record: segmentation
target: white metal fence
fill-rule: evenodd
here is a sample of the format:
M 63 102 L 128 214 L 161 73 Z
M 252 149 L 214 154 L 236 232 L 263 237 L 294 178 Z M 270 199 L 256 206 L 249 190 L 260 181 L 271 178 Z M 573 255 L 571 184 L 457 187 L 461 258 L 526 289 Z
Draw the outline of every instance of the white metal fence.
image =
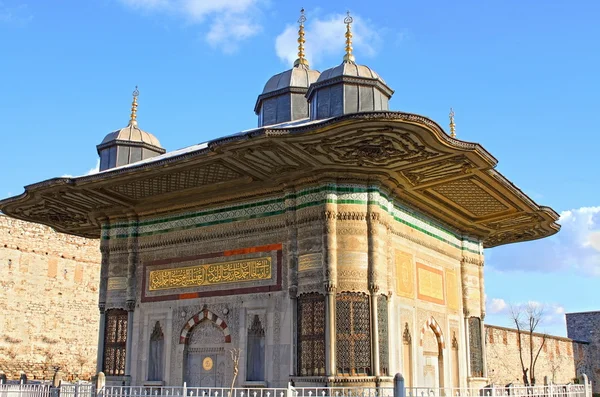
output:
M 531 386 L 519 386 L 513 385 L 505 386 L 491 385 L 480 389 L 474 388 L 424 388 L 420 387 L 406 388 L 406 397 L 504 397 L 509 397 L 509 396 L 522 397 L 591 397 L 591 385 L 578 384 L 558 385 L 549 384 L 551 385 Z M 586 387 L 588 388 L 589 394 L 586 394 Z
M 61 388 L 53 388 L 49 385 L 11 384 L 0 384 L 0 397 L 151 397 L 155 396 L 166 397 L 513 397 L 592 397 L 591 384 L 548 385 L 528 387 L 524 386 L 490 386 L 479 389 L 473 388 L 422 388 L 418 387 L 397 389 L 389 387 L 303 387 L 273 388 L 217 388 L 195 387 L 166 387 L 136 386 L 107 386 L 97 390 L 93 384 L 61 384 Z

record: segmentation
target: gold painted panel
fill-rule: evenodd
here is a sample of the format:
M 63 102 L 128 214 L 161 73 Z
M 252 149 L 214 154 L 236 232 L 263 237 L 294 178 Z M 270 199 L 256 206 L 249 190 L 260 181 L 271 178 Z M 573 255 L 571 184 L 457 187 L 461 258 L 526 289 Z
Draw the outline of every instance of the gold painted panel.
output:
M 444 279 L 442 270 L 441 270 L 417 263 L 418 298 L 422 300 L 428 301 L 433 303 L 444 304 Z
M 249 259 L 211 264 L 207 264 L 171 269 L 163 269 L 150 271 L 149 280 L 149 290 L 152 291 L 179 288 L 195 287 L 200 286 L 242 282 L 262 280 L 270 279 L 272 271 L 271 257 L 265 257 L 261 258 Z
M 320 269 L 322 268 L 322 257 L 321 253 L 311 253 L 309 254 L 304 254 L 299 256 L 298 263 L 298 269 L 300 272 L 304 271 Z
M 458 285 L 456 273 L 452 270 L 446 269 L 445 273 L 446 285 L 446 289 L 447 305 L 449 309 L 459 311 L 459 302 Z
M 397 293 L 401 296 L 409 298 L 414 298 L 414 266 L 411 254 L 397 250 L 395 253 L 396 275 L 396 285 Z

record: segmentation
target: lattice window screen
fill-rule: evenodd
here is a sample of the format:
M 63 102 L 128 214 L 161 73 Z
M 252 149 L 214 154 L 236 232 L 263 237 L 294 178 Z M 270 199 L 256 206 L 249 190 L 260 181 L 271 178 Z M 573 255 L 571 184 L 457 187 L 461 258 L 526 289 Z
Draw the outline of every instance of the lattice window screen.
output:
M 337 295 L 336 304 L 336 329 L 337 333 L 336 344 L 336 353 L 337 369 L 338 375 L 371 375 L 371 356 L 370 323 L 369 296 L 358 293 L 343 293 Z
M 298 367 L 300 376 L 321 376 L 325 375 L 325 296 L 315 293 L 301 295 L 298 300 Z
M 378 329 L 379 352 L 380 370 L 380 375 L 387 376 L 389 372 L 389 356 L 388 333 L 388 298 L 384 295 L 379 295 L 377 299 Z
M 481 339 L 481 332 L 480 319 L 477 317 L 470 317 L 468 321 L 469 325 L 469 343 L 470 353 L 471 375 L 477 377 L 483 377 L 483 355 Z
M 126 340 L 127 340 L 127 311 L 119 309 L 110 309 L 106 313 L 104 349 L 103 362 L 103 372 L 109 376 L 119 376 L 125 374 Z

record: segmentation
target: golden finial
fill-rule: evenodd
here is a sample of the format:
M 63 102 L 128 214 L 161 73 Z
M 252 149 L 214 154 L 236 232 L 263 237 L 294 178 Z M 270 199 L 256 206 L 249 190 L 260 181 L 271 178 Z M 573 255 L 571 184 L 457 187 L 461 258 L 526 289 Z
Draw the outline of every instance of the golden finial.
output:
M 138 105 L 137 102 L 137 98 L 139 94 L 138 86 L 136 86 L 134 91 L 133 92 L 133 98 L 131 110 L 130 125 L 137 126 L 137 119 L 136 121 L 137 115 L 137 109 Z
M 344 20 L 347 27 L 345 35 L 346 39 L 346 44 L 345 51 L 346 53 L 343 59 L 346 62 L 350 62 L 355 63 L 355 58 L 352 53 L 353 49 L 352 44 L 352 38 L 351 25 L 354 19 L 350 15 L 350 11 L 347 11 L 347 15 Z
M 301 10 L 301 15 L 298 21 L 299 25 L 298 36 L 298 59 L 294 63 L 295 68 L 296 67 L 301 65 L 305 65 L 308 69 L 309 64 L 305 57 L 304 49 L 305 37 L 304 39 L 305 34 L 304 29 L 304 23 L 306 20 L 304 13 L 304 7 Z
M 450 108 L 449 119 L 450 117 L 450 136 L 453 138 L 457 137 L 456 136 L 455 130 L 454 115 L 455 115 L 453 109 L 454 108 Z

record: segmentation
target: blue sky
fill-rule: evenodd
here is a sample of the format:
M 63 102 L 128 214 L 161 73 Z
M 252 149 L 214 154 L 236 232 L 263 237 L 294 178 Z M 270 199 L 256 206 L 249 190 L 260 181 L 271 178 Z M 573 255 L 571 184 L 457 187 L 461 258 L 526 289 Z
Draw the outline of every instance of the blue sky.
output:
M 458 139 L 479 142 L 499 160 L 498 169 L 537 202 L 554 208 L 562 217 L 563 230 L 554 238 L 486 250 L 487 323 L 509 325 L 506 309 L 510 303 L 539 302 L 548 307 L 544 329 L 555 334 L 565 335 L 563 312 L 600 310 L 596 293 L 600 279 L 600 187 L 597 162 L 599 126 L 594 118 L 600 109 L 600 23 L 600 3 L 594 0 L 530 2 L 512 0 L 480 1 L 366 1 L 182 0 L 108 0 L 84 1 L 0 0 L 0 128 L 1 144 L 0 169 L 4 170 L 0 184 L 0 198 L 21 193 L 24 185 L 57 176 L 85 174 L 97 166 L 96 146 L 108 132 L 127 124 L 133 86 L 140 85 L 138 120 L 140 127 L 155 134 L 168 151 L 256 126 L 254 103 L 268 77 L 290 67 L 296 52 L 295 34 L 299 8 L 307 9 L 307 52 L 312 67 L 321 71 L 342 61 L 344 45 L 342 15 L 349 9 L 355 18 L 355 54 L 358 62 L 372 66 L 395 91 L 389 108 L 421 114 L 447 126 L 449 106 L 455 109 Z

